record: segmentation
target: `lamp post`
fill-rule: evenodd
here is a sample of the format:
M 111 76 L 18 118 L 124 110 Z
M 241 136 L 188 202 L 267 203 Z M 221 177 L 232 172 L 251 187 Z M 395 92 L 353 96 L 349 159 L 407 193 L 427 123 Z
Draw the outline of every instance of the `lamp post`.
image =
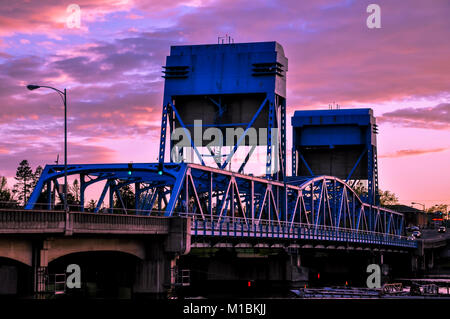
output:
M 421 203 L 413 202 L 411 202 L 412 205 L 417 204 L 417 205 L 421 205 L 423 208 L 424 214 L 425 212 L 425 205 Z
M 63 91 L 57 89 L 49 86 L 31 85 L 27 85 L 27 89 L 32 90 L 38 89 L 41 88 L 46 88 L 51 89 L 57 92 L 63 100 L 64 106 L 64 186 L 64 210 L 67 214 L 68 211 L 67 198 L 67 190 L 68 186 L 67 181 L 67 106 L 66 89 Z

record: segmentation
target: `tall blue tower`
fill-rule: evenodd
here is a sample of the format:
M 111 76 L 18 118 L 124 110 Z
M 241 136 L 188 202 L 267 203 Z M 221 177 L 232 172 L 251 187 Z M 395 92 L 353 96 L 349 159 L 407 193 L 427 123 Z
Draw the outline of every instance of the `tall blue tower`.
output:
M 244 145 L 252 146 L 237 171 L 242 172 L 256 146 L 264 145 L 267 149 L 266 170 L 266 178 L 283 179 L 285 175 L 286 160 L 286 75 L 288 62 L 281 45 L 276 42 L 260 42 L 256 43 L 235 43 L 212 45 L 194 45 L 172 46 L 163 71 L 165 80 L 159 158 L 160 168 L 165 159 L 166 139 L 170 138 L 171 163 L 173 161 L 174 149 L 178 141 L 172 134 L 175 129 L 182 128 L 186 135 L 188 143 L 200 163 L 204 164 L 205 156 L 213 156 L 216 160 L 217 166 L 222 169 L 226 168 L 239 146 Z M 211 144 L 211 140 L 203 137 L 209 127 L 219 128 L 225 138 L 227 128 L 240 129 L 241 134 L 232 139 L 224 139 L 222 145 Z M 258 136 L 256 145 L 245 144 L 249 137 L 250 130 L 256 130 Z M 222 155 L 221 150 L 209 146 L 226 146 L 231 149 L 228 154 Z M 179 158 L 183 158 L 182 149 L 176 149 Z M 208 146 L 208 152 L 202 152 L 200 148 Z M 266 136 L 262 136 L 260 128 L 267 131 Z M 200 120 L 203 128 L 197 127 Z M 199 140 L 195 133 L 202 135 Z

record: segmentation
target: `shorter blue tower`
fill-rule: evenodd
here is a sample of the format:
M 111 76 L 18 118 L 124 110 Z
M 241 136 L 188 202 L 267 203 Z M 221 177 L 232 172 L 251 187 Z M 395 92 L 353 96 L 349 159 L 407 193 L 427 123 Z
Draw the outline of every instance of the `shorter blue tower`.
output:
M 378 194 L 377 144 L 376 139 L 377 129 L 376 120 L 371 109 L 336 109 L 328 110 L 296 111 L 292 117 L 293 135 L 292 164 L 292 176 L 313 176 L 322 175 L 335 176 L 355 185 L 359 181 L 367 181 L 368 196 L 367 203 L 377 205 L 379 201 Z

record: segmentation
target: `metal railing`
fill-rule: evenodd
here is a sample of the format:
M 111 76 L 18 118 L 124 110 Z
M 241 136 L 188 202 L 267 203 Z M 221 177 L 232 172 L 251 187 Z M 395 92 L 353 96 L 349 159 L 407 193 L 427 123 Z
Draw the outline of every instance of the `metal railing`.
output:
M 193 219 L 192 224 L 192 235 L 197 236 L 216 236 L 239 237 L 273 238 L 286 239 L 294 239 L 317 240 L 337 242 L 347 242 L 395 246 L 413 248 L 417 247 L 417 242 L 410 240 L 404 236 L 370 231 L 339 227 L 325 226 L 301 223 L 294 223 L 282 221 L 276 222 L 265 220 L 251 220 L 238 217 L 223 217 L 219 218 L 210 216 L 190 215 Z

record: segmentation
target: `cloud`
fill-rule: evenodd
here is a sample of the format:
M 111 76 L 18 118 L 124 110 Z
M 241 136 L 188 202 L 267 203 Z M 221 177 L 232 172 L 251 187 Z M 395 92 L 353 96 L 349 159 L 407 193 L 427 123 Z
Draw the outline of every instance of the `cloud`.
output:
M 18 0 L 7 3 L 9 4 L 0 6 L 0 35 L 12 35 L 16 33 L 41 34 L 47 34 L 52 35 L 57 38 L 60 37 L 57 33 L 66 32 L 70 33 L 71 29 L 65 28 L 68 15 L 66 10 L 70 2 L 63 2 L 55 0 L 31 1 L 27 0 Z M 117 11 L 129 11 L 132 5 L 132 1 L 112 0 L 77 0 L 76 3 L 81 7 L 82 23 L 96 21 L 104 19 L 105 15 Z
M 433 107 L 415 108 L 405 108 L 385 113 L 381 117 L 377 118 L 379 122 L 389 122 L 397 125 L 409 127 L 432 129 L 450 129 L 450 103 L 442 103 Z
M 9 124 L 9 135 L 20 133 L 20 129 L 13 131 L 15 123 L 22 125 L 25 119 L 35 126 L 35 130 L 30 128 L 29 133 L 45 134 L 42 129 L 48 121 L 62 123 L 62 103 L 56 93 L 46 89 L 29 92 L 25 89 L 25 85 L 30 83 L 45 84 L 62 89 L 62 85 L 68 85 L 68 112 L 70 133 L 79 137 L 102 137 L 109 138 L 138 135 L 153 135 L 159 130 L 163 87 L 161 67 L 169 50 L 173 33 L 162 31 L 140 33 L 134 36 L 107 41 L 96 41 L 77 46 L 72 50 L 66 50 L 50 56 L 29 56 L 12 58 L 4 63 L 0 63 L 0 80 L 10 85 L 0 86 L 0 124 Z
M 415 0 L 405 7 L 391 1 L 379 1 L 382 8 L 382 29 L 370 30 L 365 26 L 367 15 L 365 8 L 371 2 L 361 1 L 352 2 L 336 1 L 303 2 L 295 1 L 261 2 L 235 1 L 220 2 L 181 16 L 178 24 L 183 27 L 183 34 L 194 43 L 211 43 L 219 35 L 227 33 L 232 35 L 236 42 L 245 42 L 275 40 L 282 44 L 289 59 L 288 85 L 289 105 L 301 106 L 318 104 L 327 105 L 335 100 L 343 106 L 357 102 L 371 103 L 413 96 L 427 96 L 449 92 L 450 74 L 450 65 L 447 60 L 450 55 L 450 44 L 447 40 L 450 35 L 450 7 L 447 1 L 435 1 L 431 7 L 427 2 Z
M 21 160 L 28 159 L 33 169 L 39 165 L 43 166 L 48 163 L 54 163 L 58 154 L 60 159 L 59 163 L 63 163 L 63 156 L 62 143 L 57 145 L 53 142 L 47 141 L 33 141 L 21 140 L 19 148 L 15 144 L 19 141 L 0 142 L 0 150 L 14 150 L 9 152 L 0 152 L 0 176 L 15 176 L 15 172 Z M 114 150 L 106 147 L 76 143 L 72 142 L 68 144 L 68 161 L 72 163 L 87 163 L 114 162 L 116 154 Z
M 310 1 L 285 0 L 261 2 L 238 0 L 194 1 L 164 1 L 85 0 L 75 1 L 82 8 L 82 25 L 89 25 L 88 31 L 75 33 L 65 27 L 66 6 L 55 0 L 15 1 L 0 7 L 0 40 L 0 82 L 7 85 L 0 85 L 0 134 L 8 138 L 0 147 L 0 168 L 7 167 L 11 173 L 23 156 L 39 164 L 53 161 L 60 149 L 63 109 L 59 96 L 48 90 L 27 91 L 24 86 L 30 83 L 45 84 L 68 90 L 69 141 L 84 146 L 77 161 L 112 161 L 116 150 L 97 148 L 91 145 L 122 138 L 147 140 L 156 145 L 159 137 L 163 88 L 161 69 L 171 45 L 184 44 L 216 43 L 218 35 L 230 34 L 236 42 L 277 41 L 282 44 L 289 60 L 288 85 L 288 110 L 329 104 L 334 100 L 343 107 L 360 103 L 374 103 L 405 98 L 417 98 L 450 94 L 450 65 L 447 60 L 450 55 L 450 7 L 447 0 L 435 0 L 432 5 L 422 0 L 411 0 L 407 6 L 388 0 L 378 0 L 382 10 L 382 29 L 370 30 L 365 26 L 367 1 L 320 0 Z M 421 110 L 421 115 L 407 109 L 386 113 L 377 120 L 394 122 L 405 126 L 449 129 L 448 105 Z M 420 150 L 402 150 L 384 157 L 411 156 Z M 30 44 L 20 46 L 20 39 L 28 39 Z
M 401 150 L 391 153 L 378 156 L 381 158 L 395 158 L 409 156 L 423 155 L 424 154 L 442 152 L 450 149 L 446 147 L 442 148 L 426 149 L 411 149 Z

